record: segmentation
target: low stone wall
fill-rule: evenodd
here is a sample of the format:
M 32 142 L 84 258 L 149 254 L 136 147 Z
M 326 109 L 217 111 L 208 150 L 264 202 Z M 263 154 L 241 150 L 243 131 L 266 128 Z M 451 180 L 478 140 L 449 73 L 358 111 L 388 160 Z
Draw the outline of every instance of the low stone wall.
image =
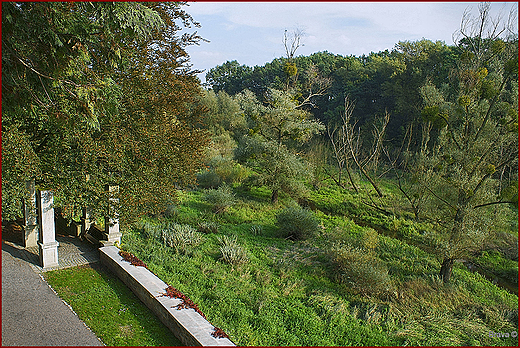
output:
M 132 265 L 124 260 L 119 254 L 119 249 L 114 246 L 107 246 L 100 249 L 100 261 L 116 274 L 138 297 L 174 334 L 182 343 L 188 346 L 235 346 L 233 342 L 226 338 L 216 338 L 212 336 L 215 328 L 205 319 L 192 308 L 180 309 L 174 308 L 182 302 L 180 299 L 160 295 L 165 293 L 168 285 L 161 280 L 146 268 Z

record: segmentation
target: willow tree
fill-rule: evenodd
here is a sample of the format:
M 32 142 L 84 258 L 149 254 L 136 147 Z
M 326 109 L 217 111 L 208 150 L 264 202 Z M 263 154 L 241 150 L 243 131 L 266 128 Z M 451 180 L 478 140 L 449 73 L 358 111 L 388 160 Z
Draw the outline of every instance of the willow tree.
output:
M 3 110 L 2 129 L 2 204 L 3 218 L 13 218 L 20 214 L 19 206 L 24 194 L 25 180 L 35 177 L 38 187 L 55 190 L 55 204 L 71 214 L 80 207 L 89 205 L 100 214 L 106 209 L 104 186 L 109 183 L 121 185 L 122 219 L 131 219 L 141 214 L 158 212 L 165 203 L 174 198 L 174 185 L 183 185 L 192 181 L 199 164 L 206 135 L 197 126 L 197 113 L 189 109 L 192 98 L 200 92 L 199 83 L 190 68 L 184 47 L 201 39 L 196 35 L 179 35 L 180 28 L 199 25 L 176 3 L 100 3 L 83 2 L 17 3 L 2 3 L 2 106 Z
M 517 205 L 518 127 L 518 36 L 511 28 L 516 21 L 513 12 L 508 22 L 502 24 L 489 16 L 489 4 L 480 4 L 478 17 L 473 17 L 467 12 L 462 22 L 458 44 L 461 54 L 456 68 L 452 73 L 452 86 L 457 92 L 448 96 L 429 82 L 420 91 L 424 101 L 423 115 L 425 123 L 422 146 L 415 163 L 415 176 L 426 195 L 420 217 L 433 222 L 437 233 L 432 243 L 442 262 L 440 276 L 446 282 L 450 280 L 454 261 L 482 248 L 484 242 L 507 224 L 507 211 L 511 204 Z

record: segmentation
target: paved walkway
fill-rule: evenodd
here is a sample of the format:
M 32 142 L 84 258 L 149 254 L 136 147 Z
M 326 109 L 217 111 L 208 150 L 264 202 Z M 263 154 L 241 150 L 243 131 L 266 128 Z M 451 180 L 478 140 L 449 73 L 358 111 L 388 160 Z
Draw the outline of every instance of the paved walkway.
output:
M 43 279 L 40 273 L 44 271 L 38 264 L 38 256 L 33 251 L 24 249 L 16 244 L 8 241 L 2 241 L 2 346 L 99 346 L 103 344 L 85 325 L 70 308 L 55 293 Z M 57 238 L 60 243 L 58 254 L 60 266 L 56 268 L 64 268 L 97 261 L 99 257 L 94 248 L 84 244 L 78 243 L 75 239 L 68 237 Z

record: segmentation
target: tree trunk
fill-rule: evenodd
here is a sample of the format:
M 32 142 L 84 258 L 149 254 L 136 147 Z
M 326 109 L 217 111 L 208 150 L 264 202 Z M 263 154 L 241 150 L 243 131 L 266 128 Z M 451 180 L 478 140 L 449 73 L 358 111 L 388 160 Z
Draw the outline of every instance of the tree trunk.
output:
M 444 283 L 448 283 L 451 277 L 454 261 L 454 259 L 450 258 L 444 258 L 440 271 L 440 276 Z
M 278 200 L 278 189 L 274 189 L 276 190 L 273 190 L 271 198 L 271 202 L 272 204 L 276 204 Z

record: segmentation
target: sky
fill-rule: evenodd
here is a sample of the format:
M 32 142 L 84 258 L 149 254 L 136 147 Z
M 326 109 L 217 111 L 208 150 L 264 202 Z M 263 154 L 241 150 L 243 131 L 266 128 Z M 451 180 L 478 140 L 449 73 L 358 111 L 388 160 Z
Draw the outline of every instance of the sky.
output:
M 183 7 L 202 27 L 196 29 L 199 34 L 210 42 L 201 42 L 199 46 L 190 46 L 186 49 L 191 58 L 193 69 L 206 71 L 198 75 L 203 82 L 205 74 L 210 69 L 227 61 L 237 60 L 241 65 L 259 66 L 286 55 L 283 43 L 284 31 L 291 33 L 298 29 L 303 31 L 302 46 L 296 51 L 296 56 L 301 55 L 307 56 L 313 53 L 324 51 L 345 56 L 366 54 L 393 49 L 399 41 L 416 41 L 424 38 L 434 41 L 440 40 L 449 45 L 454 45 L 452 34 L 459 29 L 462 17 L 466 9 L 471 9 L 474 16 L 478 15 L 478 2 L 472 2 L 311 2 L 225 2 L 203 1 L 190 3 Z M 502 11 L 506 19 L 511 8 L 517 8 L 516 2 L 493 2 L 491 6 L 492 16 Z M 186 32 L 194 32 L 193 28 Z

